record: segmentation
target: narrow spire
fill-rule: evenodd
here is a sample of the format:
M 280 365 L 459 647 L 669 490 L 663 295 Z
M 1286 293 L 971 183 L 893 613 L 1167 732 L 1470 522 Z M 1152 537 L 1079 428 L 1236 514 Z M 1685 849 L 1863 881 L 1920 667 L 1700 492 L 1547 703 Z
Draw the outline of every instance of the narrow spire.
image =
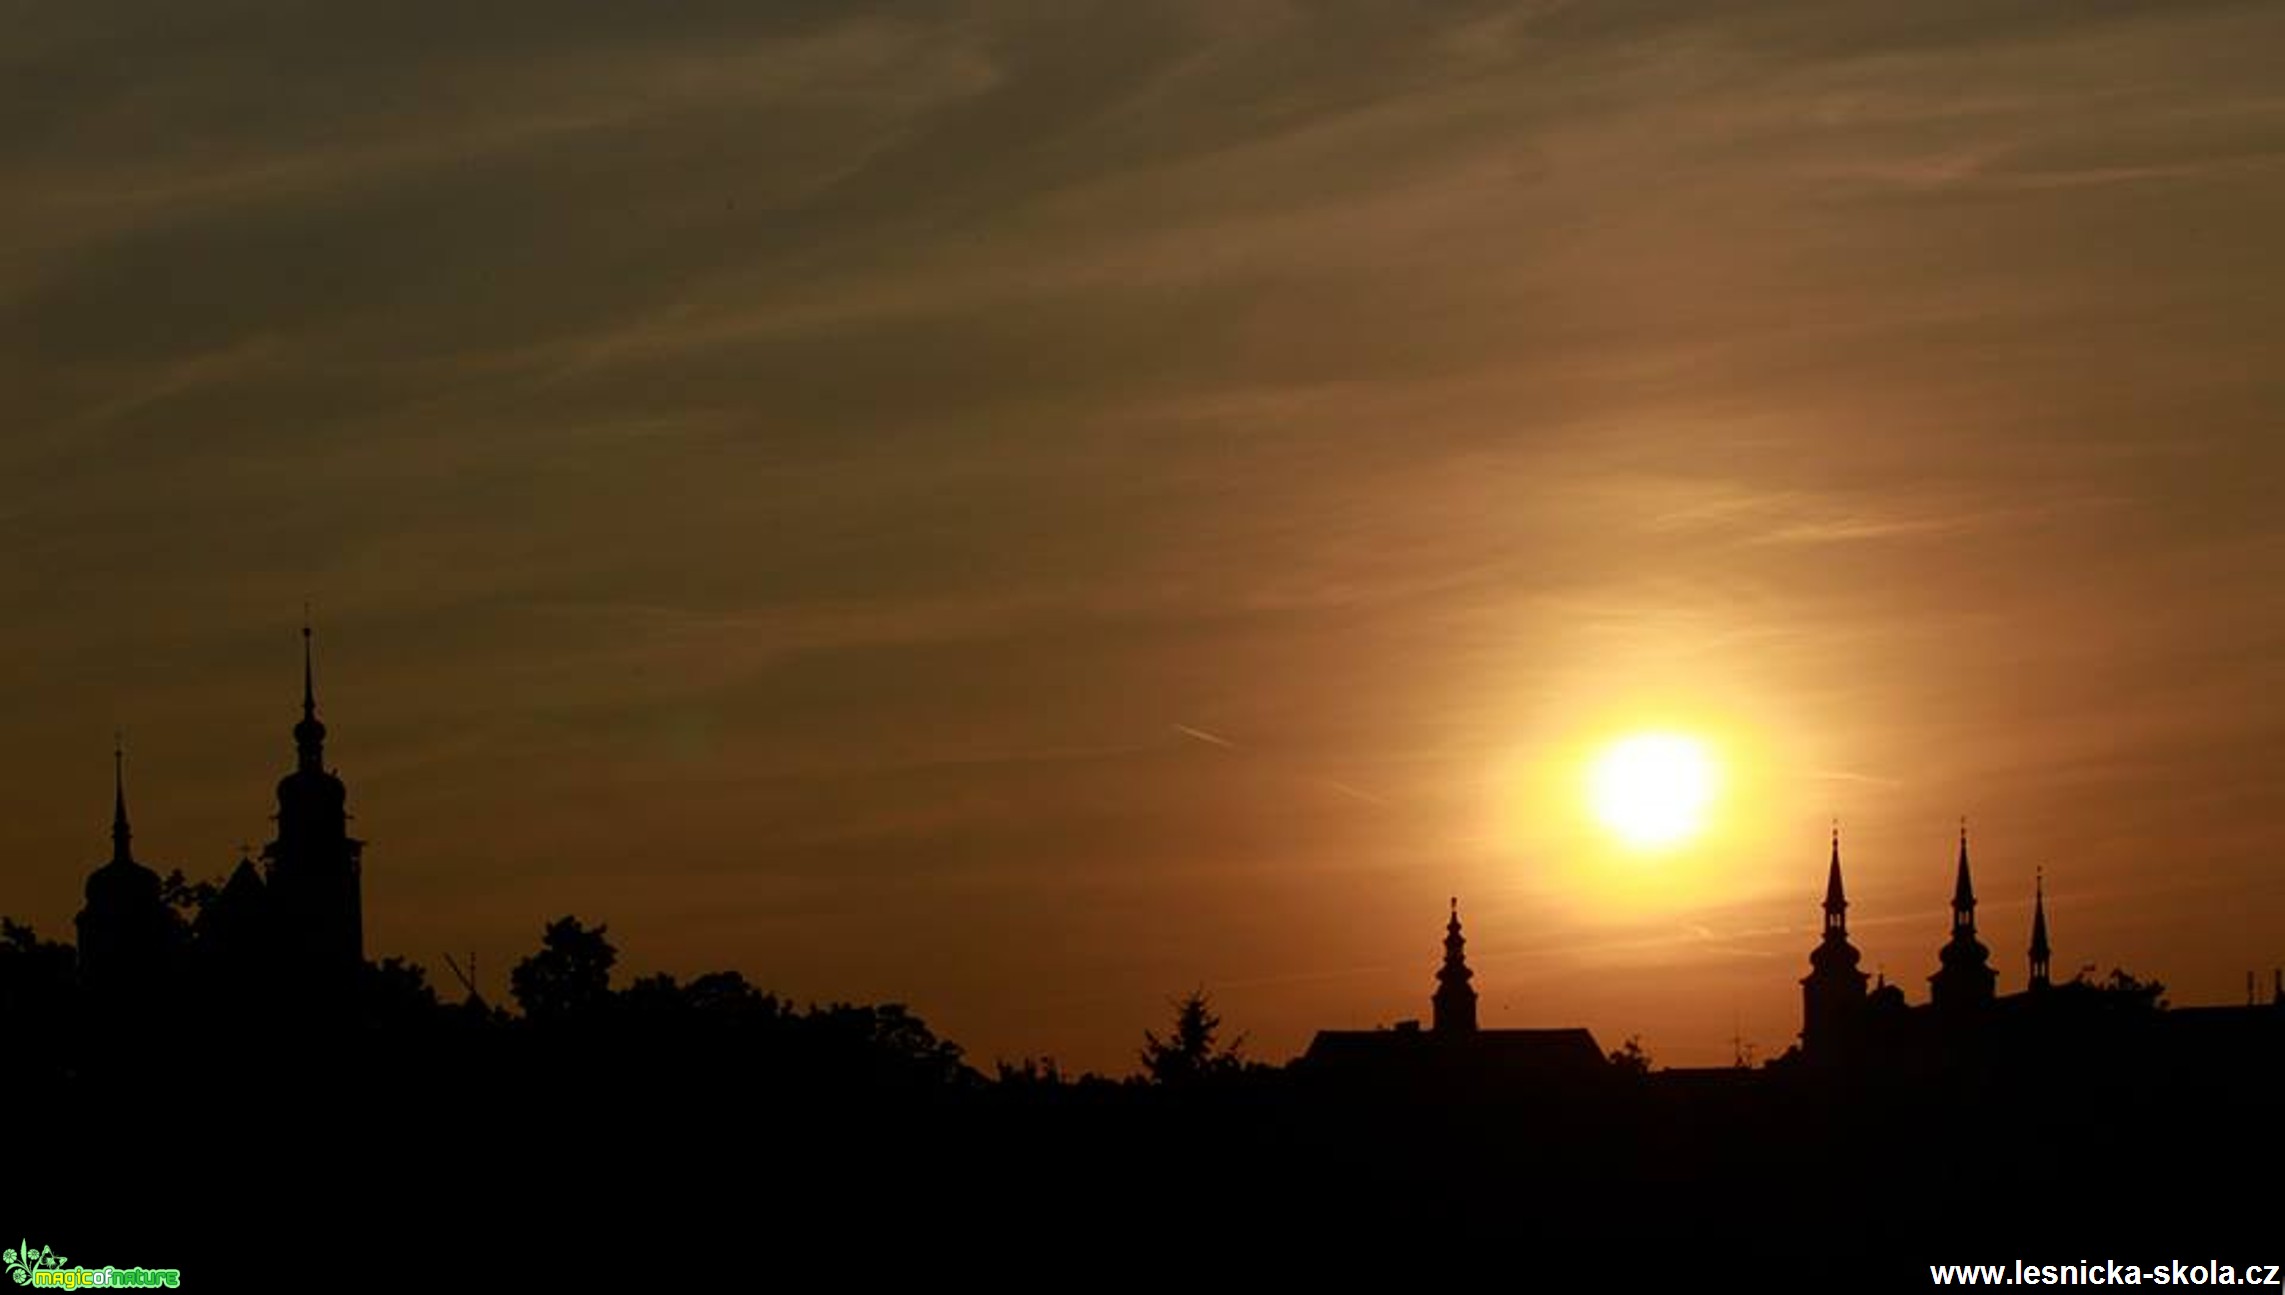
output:
M 114 817 L 111 831 L 114 849 L 113 862 L 132 862 L 130 844 L 131 834 L 124 792 L 123 765 L 123 735 L 115 731 L 114 759 L 115 789 Z
M 2035 906 L 2029 947 L 2030 983 L 2034 989 L 2044 989 L 2050 986 L 2050 960 L 2051 952 L 2043 899 L 2043 868 L 2035 872 Z
M 1939 952 L 1940 969 L 1930 978 L 1932 1004 L 1948 1013 L 1957 1010 L 1979 1010 L 1993 1001 L 1997 975 L 1989 964 L 1989 949 L 1978 940 L 1974 913 L 1976 902 L 1971 879 L 1965 817 L 1961 820 L 1957 878 L 1951 908 L 1952 925 L 1950 938 Z
M 305 719 L 314 719 L 315 713 L 312 628 L 309 622 L 307 604 L 301 633 L 304 640 L 304 692 L 303 707 Z
M 1973 931 L 1973 913 L 1976 903 L 1971 881 L 1965 816 L 1961 819 L 1955 891 L 1952 903 L 1955 927 Z
M 1862 955 L 1849 941 L 1845 919 L 1847 905 L 1841 872 L 1838 822 L 1833 823 L 1820 941 L 1809 954 L 1810 974 L 1800 982 L 1804 990 L 1803 1047 L 1813 1053 L 1822 1053 L 1846 1034 L 1852 1014 L 1864 1002 L 1866 977 L 1859 967 Z
M 1827 889 L 1823 905 L 1825 934 L 1829 938 L 1846 936 L 1845 911 L 1847 907 L 1841 869 L 1838 823 L 1835 819 L 1832 830 Z
M 312 632 L 305 605 L 305 617 L 302 629 L 304 644 L 304 680 L 303 715 L 293 731 L 302 769 L 317 772 L 323 769 L 323 743 L 327 730 L 316 714 L 314 683 Z

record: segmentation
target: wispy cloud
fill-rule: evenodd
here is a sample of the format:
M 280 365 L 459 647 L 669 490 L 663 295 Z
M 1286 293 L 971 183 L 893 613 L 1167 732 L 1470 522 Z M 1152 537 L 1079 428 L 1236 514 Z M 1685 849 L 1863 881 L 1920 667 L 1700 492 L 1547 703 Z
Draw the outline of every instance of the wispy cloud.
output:
M 1236 749 L 1237 744 L 1221 736 L 1180 723 L 1172 725 L 1173 731 L 1202 743 L 1226 749 Z
M 1906 784 L 1901 779 L 1841 770 L 1811 770 L 1804 776 L 1813 780 L 1851 783 L 1884 788 L 1901 788 Z

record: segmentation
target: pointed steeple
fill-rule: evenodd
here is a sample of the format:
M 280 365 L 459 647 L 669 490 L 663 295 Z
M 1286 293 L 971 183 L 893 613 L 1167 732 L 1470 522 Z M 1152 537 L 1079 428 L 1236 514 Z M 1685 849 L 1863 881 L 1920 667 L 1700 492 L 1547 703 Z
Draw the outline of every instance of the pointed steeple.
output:
M 301 769 L 321 771 L 323 763 L 323 744 L 327 728 L 317 719 L 314 686 L 312 631 L 305 614 L 302 636 L 304 640 L 304 696 L 302 704 L 302 718 L 293 729 Z
M 2035 877 L 2035 905 L 2028 953 L 2030 965 L 2030 986 L 2037 991 L 2050 987 L 2050 947 L 2043 898 L 2043 869 Z
M 1848 939 L 1845 916 L 1848 905 L 1841 872 L 1838 820 L 1832 828 L 1823 914 L 1822 939 L 1810 955 L 1811 973 L 1800 982 L 1803 990 L 1803 1049 L 1816 1056 L 1831 1056 L 1849 1034 L 1866 997 L 1866 975 L 1859 968 L 1861 956 Z
M 1971 880 L 1966 826 L 1964 816 L 1961 821 L 1955 890 L 1952 902 L 1954 934 L 1974 935 L 1974 912 L 1976 903 Z
M 133 863 L 130 846 L 131 833 L 124 794 L 123 767 L 123 739 L 115 733 L 114 761 L 115 783 L 114 816 L 111 831 L 113 846 L 112 863 Z
M 1837 936 L 1846 938 L 1845 914 L 1847 907 L 1842 877 L 1839 847 L 1839 831 L 1837 821 L 1833 824 L 1827 888 L 1823 905 L 1825 934 L 1829 937 Z
M 1838 992 L 1844 997 L 1862 997 L 1864 976 L 1857 968 L 1861 955 L 1849 942 L 1844 915 L 1848 906 L 1841 873 L 1837 822 L 1833 828 L 1828 867 L 1828 878 L 1823 908 L 1823 929 L 1821 941 L 1811 955 L 1812 975 L 1804 984 L 1822 980 L 1838 986 Z
M 278 781 L 277 835 L 262 851 L 267 864 L 264 918 L 277 937 L 280 955 L 315 992 L 348 993 L 362 958 L 361 842 L 347 834 L 346 788 L 338 775 L 324 767 L 326 727 L 318 718 L 314 681 L 313 634 L 305 613 L 302 718 L 292 728 L 298 755 L 297 767 Z
M 1965 818 L 1961 820 L 1955 888 L 1952 904 L 1952 927 L 1950 939 L 1939 952 L 1940 969 L 1931 977 L 1931 1001 L 1941 1009 L 1978 1008 L 1993 1000 L 1997 972 L 1989 965 L 1989 950 L 1977 939 L 1974 914 L 1976 903 L 1971 881 Z
M 124 742 L 114 735 L 114 796 L 111 858 L 89 872 L 84 885 L 85 903 L 74 920 L 78 935 L 78 965 L 82 982 L 96 996 L 92 1003 L 101 1013 L 126 1012 L 150 1001 L 147 996 L 164 974 L 164 960 L 178 932 L 172 915 L 164 900 L 159 875 L 132 857 L 130 828 L 124 786 Z
M 1465 963 L 1464 952 L 1465 941 L 1457 913 L 1457 900 L 1454 896 L 1450 902 L 1450 909 L 1444 942 L 1444 961 L 1437 973 L 1438 988 L 1432 999 L 1432 1030 L 1439 1032 L 1467 1032 L 1476 1030 L 1477 996 L 1471 985 L 1472 972 Z

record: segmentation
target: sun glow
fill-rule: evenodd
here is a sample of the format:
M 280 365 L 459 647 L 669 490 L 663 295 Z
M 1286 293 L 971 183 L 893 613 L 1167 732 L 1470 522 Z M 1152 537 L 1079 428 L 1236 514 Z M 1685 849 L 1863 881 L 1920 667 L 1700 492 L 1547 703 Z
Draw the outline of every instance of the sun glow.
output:
M 1645 733 L 1624 737 L 1605 748 L 1594 760 L 1588 774 L 1588 795 L 1595 817 L 1629 846 L 1645 850 L 1675 846 L 1700 833 L 1718 788 L 1715 764 L 1705 744 L 1691 737 L 1669 733 Z
M 1844 759 L 1798 737 L 1816 727 L 1776 699 L 1749 665 L 1682 673 L 1637 661 L 1595 662 L 1500 717 L 1500 726 L 1521 736 L 1484 765 L 1483 879 L 1473 884 L 1488 893 L 1495 876 L 1538 905 L 1563 912 L 1583 939 L 1579 958 L 1666 958 L 1672 947 L 1638 943 L 1653 937 L 1641 924 L 1673 920 L 1667 931 L 1700 929 L 1714 907 L 1779 896 L 1780 874 L 1765 861 L 1798 830 L 1820 835 L 1825 816 L 1849 809 L 1835 786 L 1804 771 L 1842 767 Z M 1594 944 L 1586 932 L 1609 936 L 1610 944 Z

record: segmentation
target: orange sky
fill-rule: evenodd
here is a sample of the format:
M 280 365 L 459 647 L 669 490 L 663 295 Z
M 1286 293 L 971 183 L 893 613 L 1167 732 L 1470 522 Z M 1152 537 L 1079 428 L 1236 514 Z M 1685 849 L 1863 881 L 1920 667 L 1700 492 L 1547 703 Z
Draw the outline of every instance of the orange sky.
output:
M 374 11 L 148 0 L 18 14 L 0 114 L 0 524 L 7 912 L 61 935 L 105 846 L 111 729 L 126 727 L 139 853 L 212 876 L 261 839 L 295 715 L 300 604 L 316 602 L 323 708 L 367 853 L 368 947 L 425 961 L 474 948 L 492 985 L 562 912 L 608 922 L 629 970 L 736 968 L 796 999 L 903 999 L 982 1062 L 1033 1054 L 1116 1073 L 1194 985 L 1268 1058 L 1291 1056 L 1314 1030 L 1425 1015 L 1446 895 L 1461 895 L 1488 1025 L 1585 1025 L 1670 1063 L 1726 1062 L 1736 1032 L 1769 1056 L 1794 1034 L 1832 815 L 1843 820 L 1857 944 L 1918 1000 L 1944 934 L 1956 816 L 1967 813 L 2001 987 L 2019 986 L 2033 868 L 2046 866 L 2058 970 L 2126 965 L 2190 1001 L 2230 1001 L 2285 956 L 2276 755 L 2285 733 L 2285 478 L 2284 12 L 2246 3 L 1548 4 L 1390 9 L 1281 5 L 424 4 Z M 1641 723 L 1700 731 L 1735 762 L 1715 833 L 1654 865 L 1623 857 L 1586 819 L 1575 767 L 1597 739 Z

